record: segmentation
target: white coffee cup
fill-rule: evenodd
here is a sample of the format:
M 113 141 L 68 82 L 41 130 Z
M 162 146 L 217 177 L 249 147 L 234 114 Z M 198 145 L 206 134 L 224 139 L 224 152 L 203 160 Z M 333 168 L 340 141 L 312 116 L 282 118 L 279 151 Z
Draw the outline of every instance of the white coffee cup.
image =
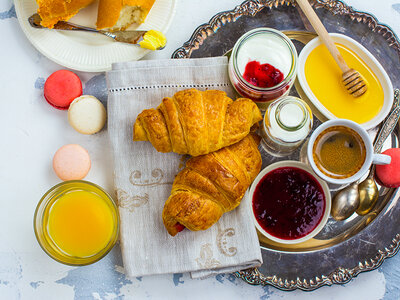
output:
M 352 121 L 344 119 L 333 119 L 335 120 L 330 120 L 320 125 L 312 134 L 309 140 L 307 148 L 307 155 L 310 165 L 315 173 L 321 178 L 326 181 L 330 183 L 339 185 L 348 184 L 358 180 L 368 171 L 372 164 L 384 165 L 391 163 L 391 157 L 387 155 L 379 154 L 374 153 L 374 149 L 370 138 L 366 130 L 364 129 L 358 124 Z M 314 144 L 318 136 L 325 130 L 334 126 L 342 126 L 347 127 L 357 132 L 362 139 L 365 146 L 366 154 L 365 160 L 358 172 L 351 176 L 346 178 L 333 178 L 321 172 L 315 163 L 313 156 L 313 150 Z

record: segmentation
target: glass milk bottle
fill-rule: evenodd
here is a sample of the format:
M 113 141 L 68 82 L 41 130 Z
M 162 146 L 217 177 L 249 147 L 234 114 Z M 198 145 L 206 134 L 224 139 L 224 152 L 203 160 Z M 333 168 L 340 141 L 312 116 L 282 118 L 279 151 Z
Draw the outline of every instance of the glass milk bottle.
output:
M 264 116 L 263 125 L 261 128 L 262 132 L 262 144 L 265 150 L 272 155 L 277 156 L 286 156 L 292 153 L 297 148 L 298 148 L 308 135 L 313 125 L 313 117 L 310 107 L 303 101 L 296 97 L 288 96 L 283 99 L 274 101 L 268 108 Z

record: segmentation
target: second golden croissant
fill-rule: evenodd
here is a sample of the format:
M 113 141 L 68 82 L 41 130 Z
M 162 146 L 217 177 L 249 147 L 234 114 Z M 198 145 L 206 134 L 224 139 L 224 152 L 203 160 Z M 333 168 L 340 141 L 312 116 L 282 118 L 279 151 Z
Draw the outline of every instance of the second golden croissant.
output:
M 261 138 L 254 134 L 250 134 L 239 142 L 209 154 L 192 158 L 188 160 L 185 169 L 178 173 L 174 181 L 172 188 L 171 195 L 165 203 L 162 215 L 163 222 L 169 234 L 173 236 L 186 227 L 193 231 L 204 230 L 208 228 L 218 221 L 222 214 L 232 210 L 239 205 L 247 189 L 260 171 L 262 162 L 260 153 L 257 147 Z
M 173 152 L 195 156 L 203 155 L 233 144 L 239 141 L 249 134 L 251 127 L 263 119 L 259 109 L 252 100 L 243 98 L 234 101 L 228 97 L 225 92 L 217 90 L 200 91 L 195 89 L 179 91 L 171 98 L 164 98 L 157 109 L 148 109 L 139 114 L 134 125 L 133 141 L 150 141 L 158 152 Z

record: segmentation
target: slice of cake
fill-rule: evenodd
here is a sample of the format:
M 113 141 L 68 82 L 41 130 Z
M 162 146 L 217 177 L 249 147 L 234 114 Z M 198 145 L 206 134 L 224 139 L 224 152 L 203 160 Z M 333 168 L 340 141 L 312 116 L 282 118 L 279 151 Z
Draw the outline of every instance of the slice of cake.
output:
M 41 25 L 48 28 L 53 28 L 55 24 L 59 21 L 67 21 L 76 14 L 77 14 L 79 10 L 91 4 L 95 0 L 36 0 L 39 7 L 38 12 L 42 20 Z
M 99 4 L 97 22 L 97 29 L 103 29 L 107 30 L 112 31 L 124 30 L 134 23 L 138 24 L 143 23 L 146 17 L 149 12 L 155 1 L 156 0 L 100 0 Z

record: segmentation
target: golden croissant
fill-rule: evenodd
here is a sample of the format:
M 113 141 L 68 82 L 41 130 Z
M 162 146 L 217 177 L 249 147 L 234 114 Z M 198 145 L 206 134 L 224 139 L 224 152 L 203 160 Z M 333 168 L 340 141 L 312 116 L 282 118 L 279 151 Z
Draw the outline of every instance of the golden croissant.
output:
M 38 13 L 42 19 L 41 24 L 43 27 L 53 28 L 55 24 L 59 21 L 66 21 L 79 12 L 79 10 L 91 4 L 95 0 L 71 0 L 67 1 L 63 0 L 36 0 L 39 7 L 38 9 Z
M 230 211 L 238 206 L 247 189 L 260 171 L 262 162 L 258 146 L 260 139 L 256 134 L 250 134 L 239 142 L 230 146 L 209 154 L 190 158 L 187 163 L 185 169 L 178 173 L 173 184 L 171 194 L 165 204 L 162 215 L 164 224 L 169 234 L 174 236 L 185 227 L 193 231 L 203 230 L 207 229 L 219 220 L 223 213 Z
M 215 90 L 199 91 L 195 89 L 179 91 L 171 98 L 164 98 L 157 109 L 147 109 L 139 114 L 134 125 L 133 141 L 150 141 L 158 152 L 175 152 L 181 154 L 189 154 L 193 156 L 203 155 L 233 144 L 239 141 L 249 134 L 251 127 L 263 119 L 259 110 L 253 100 L 243 98 L 233 101 L 222 91 Z

